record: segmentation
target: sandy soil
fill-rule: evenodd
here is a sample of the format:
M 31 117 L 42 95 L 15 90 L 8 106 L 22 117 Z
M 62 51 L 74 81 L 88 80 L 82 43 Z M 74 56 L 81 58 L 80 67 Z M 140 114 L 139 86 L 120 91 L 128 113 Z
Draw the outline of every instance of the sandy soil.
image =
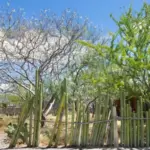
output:
M 0 149 L 3 149 L 8 147 L 8 145 L 7 136 L 4 132 L 0 131 Z
M 128 148 L 124 149 L 126 148 L 117 148 L 119 149 L 115 148 L 98 148 L 100 149 L 97 148 L 95 149 L 81 149 L 84 150 L 146 150 L 150 149 L 150 148 L 143 148 L 139 149 L 133 148 L 132 149 Z M 64 149 L 58 148 L 51 148 L 47 149 L 44 150 L 82 150 L 78 148 L 79 149 L 67 148 L 62 148 Z M 45 149 L 35 148 L 21 148 L 20 150 L 43 150 Z M 13 149 L 6 149 L 9 150 L 15 150 Z M 16 149 L 18 150 L 20 149 Z

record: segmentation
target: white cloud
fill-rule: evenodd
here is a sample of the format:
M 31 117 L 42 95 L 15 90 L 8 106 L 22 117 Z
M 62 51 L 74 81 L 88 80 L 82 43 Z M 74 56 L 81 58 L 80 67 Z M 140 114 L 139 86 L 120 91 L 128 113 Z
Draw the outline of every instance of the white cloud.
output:
M 4 84 L 4 83 L 0 85 L 0 89 L 5 90 L 9 89 L 10 87 L 10 85 L 8 84 Z

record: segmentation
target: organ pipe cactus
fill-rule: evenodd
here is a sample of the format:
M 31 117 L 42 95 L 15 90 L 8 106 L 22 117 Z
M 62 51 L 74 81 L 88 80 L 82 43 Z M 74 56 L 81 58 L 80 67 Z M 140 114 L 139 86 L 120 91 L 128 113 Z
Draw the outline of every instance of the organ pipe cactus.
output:
M 31 147 L 32 146 L 32 142 L 33 130 L 32 131 L 33 127 L 33 104 L 30 100 L 30 104 L 31 108 L 29 114 L 29 138 L 28 147 Z M 31 99 L 33 95 L 31 94 L 33 93 L 29 92 L 32 91 L 32 86 L 30 86 L 30 90 L 28 93 L 27 91 L 27 95 L 28 99 Z
M 33 106 L 29 104 L 33 104 L 34 96 L 32 98 L 23 104 L 22 110 L 19 116 L 18 127 L 10 143 L 9 148 L 11 148 L 15 147 L 16 144 L 20 133 L 21 129 L 22 128 L 24 124 L 26 119 L 27 119 L 28 116 L 30 111 L 31 111 L 32 107 Z
M 58 109 L 55 122 L 53 131 L 52 131 L 50 140 L 49 141 L 48 147 L 51 147 L 53 143 L 54 142 L 55 142 L 55 146 L 57 146 L 58 140 L 60 133 L 61 129 L 61 125 L 62 121 L 63 113 L 65 106 L 66 91 L 66 79 L 64 79 L 61 86 L 61 94 L 60 101 L 60 105 Z
M 65 97 L 66 95 L 65 102 L 65 148 L 67 146 L 68 142 L 68 96 L 66 92 L 66 94 Z
M 18 123 L 18 127 L 15 133 L 9 146 L 10 148 L 15 147 L 15 146 L 17 142 L 20 131 L 25 122 L 25 120 L 29 117 L 30 117 L 29 128 L 30 133 L 29 137 L 29 141 L 28 146 L 32 146 L 37 147 L 39 145 L 40 127 L 41 120 L 42 108 L 43 92 L 43 88 L 42 84 L 40 80 L 39 70 L 36 70 L 35 91 L 35 95 L 32 95 L 28 90 L 26 100 L 23 105 L 22 108 L 22 110 L 19 116 Z M 33 139 L 33 143 L 31 143 L 32 139 L 32 111 L 34 116 L 34 128 Z M 33 111 L 33 107 L 35 111 L 33 112 Z
M 71 120 L 71 125 L 70 138 L 70 145 L 72 146 L 74 142 L 74 133 L 75 135 L 74 131 L 75 125 L 74 126 L 75 116 L 75 104 L 73 101 L 72 105 L 72 109 Z
M 33 146 L 36 147 L 39 145 L 40 129 L 41 122 L 42 110 L 43 93 L 43 86 L 40 80 L 40 74 L 39 70 L 36 70 L 36 77 L 35 88 L 35 92 L 34 107 L 34 127 L 33 142 Z

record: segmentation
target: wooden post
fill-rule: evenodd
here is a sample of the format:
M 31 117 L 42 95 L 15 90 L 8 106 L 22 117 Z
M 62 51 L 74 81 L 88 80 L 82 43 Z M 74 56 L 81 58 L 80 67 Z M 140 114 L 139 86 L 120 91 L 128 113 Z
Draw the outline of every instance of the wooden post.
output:
M 114 106 L 112 106 L 112 109 L 113 121 L 114 119 L 113 124 L 113 131 L 114 137 L 113 135 L 114 141 L 114 145 L 117 149 L 118 147 L 118 131 L 117 122 L 116 115 L 117 117 L 116 111 L 116 107 Z

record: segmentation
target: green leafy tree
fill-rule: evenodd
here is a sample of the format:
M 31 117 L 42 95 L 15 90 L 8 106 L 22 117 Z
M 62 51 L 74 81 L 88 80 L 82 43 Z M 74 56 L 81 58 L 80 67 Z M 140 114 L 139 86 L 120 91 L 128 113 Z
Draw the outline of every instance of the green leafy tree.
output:
M 118 27 L 118 31 L 115 33 L 111 33 L 111 40 L 110 45 L 105 45 L 105 46 L 100 44 L 94 45 L 88 42 L 82 41 L 78 41 L 82 44 L 86 46 L 96 50 L 99 54 L 99 56 L 103 58 L 107 62 L 107 66 L 104 72 L 103 76 L 100 77 L 104 80 L 103 84 L 113 85 L 109 87 L 117 88 L 119 91 L 119 88 L 125 88 L 128 93 L 133 94 L 138 94 L 139 92 L 139 95 L 145 96 L 149 95 L 150 89 L 150 79 L 149 81 L 150 73 L 150 65 L 149 61 L 150 53 L 150 48 L 149 44 L 150 36 L 150 5 L 144 2 L 143 6 L 139 12 L 134 12 L 131 6 L 128 11 L 121 15 L 121 16 L 118 22 L 111 14 L 111 17 L 114 21 Z M 95 78 L 96 82 L 101 83 L 102 83 L 102 81 L 98 79 L 100 78 Z

